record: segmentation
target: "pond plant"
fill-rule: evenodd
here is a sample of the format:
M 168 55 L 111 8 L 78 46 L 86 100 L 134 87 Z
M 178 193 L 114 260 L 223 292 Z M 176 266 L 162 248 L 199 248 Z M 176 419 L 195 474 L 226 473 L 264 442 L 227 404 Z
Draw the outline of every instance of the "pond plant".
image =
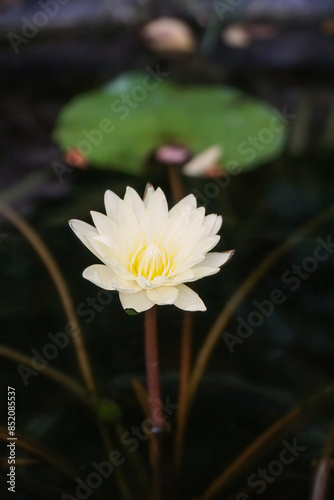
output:
M 71 227 L 78 237 L 103 264 L 95 264 L 86 269 L 83 274 L 85 278 L 104 289 L 118 291 L 122 306 L 126 311 L 145 312 L 145 354 L 147 377 L 148 405 L 150 409 L 151 427 L 151 462 L 155 473 L 152 500 L 161 497 L 160 476 L 164 473 L 158 469 L 162 461 L 161 436 L 166 430 L 165 416 L 162 409 L 158 363 L 156 314 L 156 305 L 174 305 L 184 311 L 205 311 L 206 307 L 196 292 L 185 284 L 216 273 L 233 255 L 232 251 L 219 253 L 210 251 L 218 242 L 220 238 L 217 234 L 222 224 L 222 216 L 206 215 L 203 207 L 197 208 L 196 198 L 191 194 L 182 199 L 169 211 L 165 195 L 159 187 L 156 191 L 150 184 L 146 190 L 145 196 L 142 201 L 136 191 L 128 187 L 123 201 L 113 191 L 106 191 L 105 196 L 106 215 L 95 212 L 91 213 L 95 227 L 81 221 L 74 220 L 70 221 Z

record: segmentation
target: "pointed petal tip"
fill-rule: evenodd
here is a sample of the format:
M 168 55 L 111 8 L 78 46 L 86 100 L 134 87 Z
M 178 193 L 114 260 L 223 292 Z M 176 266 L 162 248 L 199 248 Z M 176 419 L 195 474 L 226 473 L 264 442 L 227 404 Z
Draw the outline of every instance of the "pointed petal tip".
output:
M 86 270 L 89 268 L 85 268 L 82 273 L 83 274 L 81 274 L 83 278 L 89 281 L 90 281 L 87 277 Z
M 82 221 L 75 219 L 70 219 L 68 222 L 69 225 L 71 229 L 75 232 L 77 231 L 76 225 L 78 225 L 76 224 L 82 222 Z
M 154 188 L 153 185 L 149 182 L 147 182 L 145 188 L 143 198 L 144 201 L 149 191 L 153 190 L 154 192 Z
M 208 310 L 204 304 L 200 306 L 189 306 L 189 308 L 185 309 L 186 311 L 191 312 L 204 312 Z
M 113 197 L 116 194 L 111 190 L 109 189 L 105 191 L 104 196 L 104 203 L 106 207 L 106 202 L 108 202 L 108 199 Z
M 227 260 L 226 259 L 226 263 L 233 257 L 236 251 L 235 250 L 235 249 L 227 251 L 224 253 L 228 253 L 230 254 Z
M 68 222 L 70 228 L 76 235 L 77 237 L 78 235 L 78 234 L 76 226 L 76 220 L 74 219 L 70 219 Z
M 74 222 L 72 219 L 68 221 L 68 224 L 71 230 L 75 233 L 76 233 L 76 231 L 74 226 Z
M 111 195 L 112 195 L 113 192 L 112 191 L 108 189 L 108 190 L 105 191 L 104 196 L 104 202 L 105 202 L 107 198 Z

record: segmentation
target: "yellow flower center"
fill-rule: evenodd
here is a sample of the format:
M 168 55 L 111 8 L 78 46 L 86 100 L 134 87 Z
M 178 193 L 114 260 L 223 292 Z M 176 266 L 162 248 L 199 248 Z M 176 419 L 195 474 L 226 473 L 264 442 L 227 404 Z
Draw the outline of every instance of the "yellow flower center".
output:
M 138 249 L 131 259 L 129 269 L 135 276 L 142 276 L 151 281 L 158 276 L 167 275 L 171 268 L 171 259 L 166 249 L 162 249 L 156 244 L 152 243 L 147 247 L 141 244 Z

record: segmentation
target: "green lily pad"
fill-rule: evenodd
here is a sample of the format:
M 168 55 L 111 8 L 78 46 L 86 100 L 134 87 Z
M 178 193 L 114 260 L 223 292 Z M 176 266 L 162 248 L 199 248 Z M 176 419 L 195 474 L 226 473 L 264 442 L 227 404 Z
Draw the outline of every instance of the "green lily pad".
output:
M 277 156 L 281 152 L 285 142 L 286 132 L 285 118 L 261 101 L 229 87 L 201 85 L 182 86 L 165 79 L 156 79 L 148 73 L 131 72 L 120 77 L 100 89 L 83 94 L 77 97 L 64 107 L 58 119 L 54 133 L 54 138 L 62 150 L 76 149 L 85 156 L 93 167 L 104 169 L 112 169 L 133 174 L 140 173 L 147 158 L 155 149 L 165 144 L 174 143 L 187 146 L 194 155 L 199 153 L 215 144 L 221 145 L 224 152 L 221 163 L 224 168 L 234 174 L 254 167 Z

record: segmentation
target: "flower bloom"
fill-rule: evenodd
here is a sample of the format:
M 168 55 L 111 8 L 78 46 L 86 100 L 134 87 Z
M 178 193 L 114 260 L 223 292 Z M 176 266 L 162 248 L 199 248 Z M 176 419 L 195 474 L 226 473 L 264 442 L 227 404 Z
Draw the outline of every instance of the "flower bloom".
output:
M 133 309 L 138 312 L 146 311 L 154 305 L 164 305 L 173 304 L 179 308 L 188 311 L 205 311 L 206 307 L 198 294 L 184 284 L 217 273 L 222 265 L 227 262 L 234 251 L 219 253 L 209 252 L 218 242 L 220 238 L 217 234 L 222 224 L 222 217 L 214 214 L 206 216 L 204 207 L 197 208 L 196 197 L 190 193 L 169 211 L 166 198 L 162 190 L 149 187 L 143 201 L 134 189 L 128 187 L 123 201 L 109 189 L 105 194 L 106 215 L 96 212 L 91 213 L 95 227 L 78 220 L 70 220 L 70 226 L 78 237 L 96 256 L 104 264 L 96 264 L 84 269 L 83 277 L 105 290 L 115 290 L 119 292 L 120 300 L 124 309 Z

